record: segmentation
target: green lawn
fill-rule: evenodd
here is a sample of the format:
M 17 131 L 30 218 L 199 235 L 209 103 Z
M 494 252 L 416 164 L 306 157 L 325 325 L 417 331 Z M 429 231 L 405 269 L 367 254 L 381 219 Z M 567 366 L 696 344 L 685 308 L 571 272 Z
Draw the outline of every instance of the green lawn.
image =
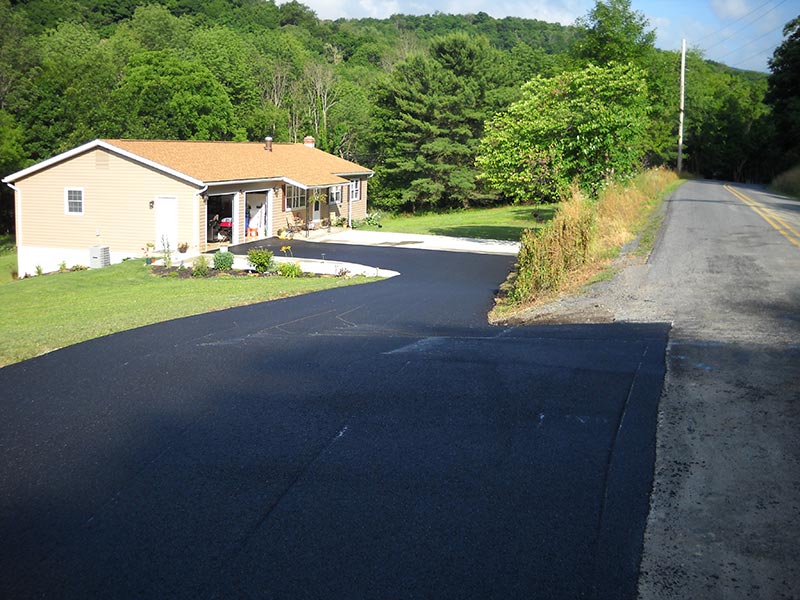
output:
M 517 205 L 483 209 L 472 209 L 440 213 L 413 215 L 384 216 L 382 220 L 382 230 L 392 232 L 426 234 L 516 241 L 520 239 L 523 229 L 534 228 L 551 219 L 558 205 L 553 203 L 548 205 L 524 206 Z M 363 225 L 359 229 L 376 230 L 378 227 Z
M 361 277 L 346 280 L 338 278 L 233 277 L 225 276 L 203 279 L 183 279 L 153 276 L 142 260 L 131 260 L 102 269 L 53 274 L 0 284 L 0 303 L 3 307 L 3 316 L 0 320 L 0 367 L 56 349 L 116 332 L 190 315 L 374 280 Z

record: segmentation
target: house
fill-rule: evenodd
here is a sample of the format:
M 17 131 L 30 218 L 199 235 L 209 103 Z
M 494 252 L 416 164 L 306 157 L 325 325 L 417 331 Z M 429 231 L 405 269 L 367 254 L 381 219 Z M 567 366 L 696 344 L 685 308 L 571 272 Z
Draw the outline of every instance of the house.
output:
M 224 237 L 232 244 L 274 236 L 279 230 L 298 223 L 310 228 L 326 225 L 331 221 L 349 221 L 366 217 L 367 181 L 373 174 L 371 170 L 315 148 L 315 138 L 308 136 L 302 144 L 274 143 L 269 137 L 262 143 L 97 139 L 3 178 L 15 192 L 16 236 L 19 275 L 33 274 L 39 265 L 44 272 L 56 270 L 61 263 L 90 265 L 90 249 L 107 246 L 110 262 L 118 262 L 127 257 L 143 256 L 146 244 L 154 244 L 157 251 L 187 243 L 192 254 L 206 251 Z

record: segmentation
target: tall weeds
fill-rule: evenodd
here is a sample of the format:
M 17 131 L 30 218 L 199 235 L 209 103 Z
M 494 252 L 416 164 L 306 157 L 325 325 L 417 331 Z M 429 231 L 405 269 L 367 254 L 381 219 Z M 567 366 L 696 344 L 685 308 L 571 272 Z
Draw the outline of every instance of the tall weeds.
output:
M 649 212 L 669 185 L 678 179 L 674 172 L 663 169 L 655 169 L 644 172 L 625 184 L 611 183 L 602 190 L 596 202 L 588 201 L 577 188 L 571 191 L 571 198 L 564 202 L 548 224 L 537 230 L 526 230 L 522 236 L 516 272 L 508 292 L 508 300 L 514 304 L 531 301 L 543 295 L 557 291 L 585 265 L 607 256 L 611 250 L 620 247 L 634 238 L 642 227 Z
M 788 194 L 796 197 L 800 197 L 800 165 L 798 165 L 784 172 L 779 175 L 772 181 L 771 185 L 774 190 L 780 193 Z

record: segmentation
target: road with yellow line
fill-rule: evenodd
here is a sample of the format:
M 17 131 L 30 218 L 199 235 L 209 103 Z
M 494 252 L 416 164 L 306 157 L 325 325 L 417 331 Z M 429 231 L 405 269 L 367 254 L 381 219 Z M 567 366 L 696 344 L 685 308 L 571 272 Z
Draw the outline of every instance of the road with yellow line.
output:
M 780 205 L 786 202 L 786 198 L 767 194 L 757 190 L 744 190 L 727 184 L 723 187 L 734 196 L 751 208 L 791 243 L 800 249 L 800 217 L 795 206 L 787 205 L 782 209 Z M 793 208 L 794 212 L 787 210 L 786 206 Z M 757 200 L 752 196 L 758 196 L 761 200 Z

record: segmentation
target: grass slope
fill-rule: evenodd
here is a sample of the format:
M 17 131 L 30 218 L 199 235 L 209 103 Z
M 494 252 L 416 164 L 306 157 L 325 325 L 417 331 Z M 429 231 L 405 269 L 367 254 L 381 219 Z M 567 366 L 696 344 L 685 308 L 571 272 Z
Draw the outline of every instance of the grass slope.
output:
M 223 276 L 205 279 L 182 279 L 154 276 L 141 260 L 131 260 L 107 268 L 78 272 L 59 273 L 0 284 L 0 303 L 4 310 L 4 316 L 0 321 L 0 367 L 79 342 L 121 331 L 181 317 L 374 280 L 365 278 L 344 279 L 334 278 L 235 277 Z

